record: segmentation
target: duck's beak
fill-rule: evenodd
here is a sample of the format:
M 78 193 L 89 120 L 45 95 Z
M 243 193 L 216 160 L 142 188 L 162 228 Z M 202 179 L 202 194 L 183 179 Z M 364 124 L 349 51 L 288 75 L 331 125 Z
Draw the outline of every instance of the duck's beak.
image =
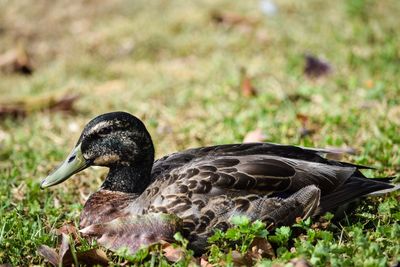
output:
M 87 160 L 83 157 L 81 149 L 81 144 L 78 144 L 72 151 L 64 162 L 48 176 L 41 182 L 41 188 L 43 189 L 60 183 L 64 181 L 70 177 L 74 174 L 88 167 L 89 165 Z

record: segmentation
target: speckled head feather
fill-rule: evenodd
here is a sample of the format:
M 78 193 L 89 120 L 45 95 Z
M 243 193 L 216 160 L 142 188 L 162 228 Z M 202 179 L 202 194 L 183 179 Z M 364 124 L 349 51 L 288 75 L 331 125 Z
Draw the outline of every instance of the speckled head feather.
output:
M 101 166 L 126 165 L 130 165 L 134 163 L 139 163 L 143 161 L 149 161 L 153 164 L 154 156 L 154 150 L 150 135 L 141 121 L 137 118 L 129 113 L 119 111 L 104 114 L 97 117 L 90 121 L 85 127 L 79 139 L 77 144 L 82 143 L 82 153 L 86 160 L 92 160 L 94 165 Z
M 85 127 L 76 145 L 81 144 L 82 155 L 88 161 L 90 165 L 110 167 L 110 171 L 103 185 L 103 188 L 115 191 L 130 192 L 141 192 L 150 182 L 150 174 L 152 165 L 154 161 L 154 149 L 151 137 L 143 123 L 139 119 L 128 113 L 124 112 L 111 112 L 99 116 L 90 121 Z

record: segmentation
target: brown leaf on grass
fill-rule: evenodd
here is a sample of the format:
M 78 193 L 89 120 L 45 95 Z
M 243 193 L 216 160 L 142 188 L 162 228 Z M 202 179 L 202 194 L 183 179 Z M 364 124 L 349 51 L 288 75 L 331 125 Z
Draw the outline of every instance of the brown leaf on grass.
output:
M 241 68 L 240 70 L 241 78 L 240 86 L 243 96 L 248 97 L 256 96 L 257 95 L 257 91 L 255 87 L 253 87 L 250 77 L 247 74 L 247 72 L 245 68 Z
M 262 142 L 266 140 L 266 137 L 262 130 L 263 129 L 257 128 L 256 130 L 248 132 L 244 138 L 243 141 L 243 143 L 247 143 Z
M 97 265 L 104 266 L 109 266 L 110 261 L 104 251 L 100 249 L 93 249 L 86 251 L 77 253 L 77 256 L 78 262 L 83 263 L 88 266 L 93 266 Z
M 62 236 L 61 245 L 59 249 L 59 258 L 63 265 L 64 266 L 68 266 L 72 264 L 73 260 L 72 254 L 70 248 L 70 239 L 69 235 L 62 233 Z
M 73 254 L 71 250 L 71 245 L 69 236 L 63 233 L 60 248 L 57 254 L 56 249 L 51 248 L 45 245 L 41 245 L 38 249 L 38 253 L 44 257 L 47 260 L 54 266 L 72 266 L 75 262 Z M 79 263 L 84 264 L 87 266 L 93 266 L 97 265 L 104 266 L 108 266 L 109 259 L 107 257 L 104 251 L 97 249 L 92 249 L 82 252 L 75 252 L 76 260 Z
M 79 235 L 78 230 L 73 224 L 69 223 L 67 224 L 66 224 L 57 229 L 54 230 L 54 233 L 57 235 L 62 235 L 60 236 L 68 235 L 72 236 L 75 242 L 79 240 Z
M 51 264 L 54 266 L 58 266 L 60 261 L 59 255 L 58 254 L 54 248 L 51 248 L 45 245 L 40 245 L 38 249 L 38 253 L 47 260 Z
M 232 260 L 235 266 L 253 266 L 253 260 L 251 256 L 247 253 L 243 255 L 239 252 L 235 250 L 231 252 Z M 221 266 L 225 265 L 221 263 Z
M 309 117 L 306 115 L 299 113 L 297 113 L 296 116 L 297 120 L 301 122 L 302 125 L 307 124 L 309 121 Z
M 184 253 L 183 249 L 179 247 L 175 247 L 171 244 L 166 242 L 164 246 L 163 244 L 163 248 L 162 251 L 164 252 L 164 256 L 171 262 L 175 262 L 174 263 L 184 258 Z
M 73 105 L 75 102 L 80 96 L 77 94 L 71 94 L 69 95 L 65 95 L 62 97 L 53 101 L 51 101 L 47 109 L 51 111 L 63 111 L 65 112 L 74 111 L 74 109 Z M 46 109 L 46 107 L 43 108 Z
M 258 20 L 245 16 L 242 15 L 237 13 L 224 11 L 215 11 L 211 12 L 211 19 L 214 23 L 227 25 L 228 26 L 236 26 L 241 25 L 249 27 L 253 27 L 257 25 L 258 21 Z
M 32 74 L 33 70 L 30 57 L 26 50 L 25 49 L 22 45 L 18 45 L 17 48 L 9 50 L 1 55 L 0 56 L 0 70 L 7 72 L 14 72 L 26 75 L 28 75 Z
M 304 138 L 304 137 L 313 135 L 316 131 L 316 130 L 311 128 L 301 127 L 299 131 L 300 138 Z
M 25 117 L 26 115 L 26 109 L 25 111 L 22 107 L 12 106 L 1 106 L 1 103 L 0 106 L 0 119 L 2 118 L 9 117 L 14 118 Z
M 331 68 L 330 64 L 326 61 L 319 58 L 311 54 L 307 54 L 303 57 L 305 57 L 305 61 L 304 74 L 310 78 L 316 78 L 324 76 L 330 73 L 331 72 Z
M 272 246 L 268 241 L 267 239 L 259 237 L 255 237 L 250 247 L 251 248 L 248 254 L 255 260 L 258 260 L 262 258 L 269 258 L 273 259 L 276 257 L 275 254 L 274 250 Z
M 24 117 L 33 112 L 46 110 L 49 111 L 54 111 L 73 112 L 74 108 L 73 106 L 75 102 L 79 97 L 79 94 L 69 93 L 68 94 L 58 95 L 47 95 L 36 97 L 4 101 L 0 101 L 0 118 L 10 117 L 14 118 L 19 117 Z
M 298 113 L 296 116 L 297 120 L 301 123 L 301 127 L 299 130 L 299 132 L 300 138 L 304 138 L 304 137 L 312 135 L 317 131 L 317 127 L 311 123 L 309 117 L 306 115 Z
M 200 266 L 203 267 L 212 267 L 214 266 L 207 261 L 207 260 L 202 257 L 201 256 L 200 262 Z

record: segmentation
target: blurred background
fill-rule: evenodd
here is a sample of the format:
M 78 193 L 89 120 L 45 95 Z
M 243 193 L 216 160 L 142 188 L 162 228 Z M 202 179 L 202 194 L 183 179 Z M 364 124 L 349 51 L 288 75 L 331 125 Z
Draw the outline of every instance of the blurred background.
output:
M 129 111 L 144 121 L 153 137 L 158 157 L 190 147 L 247 141 L 261 141 L 333 148 L 352 154 L 353 162 L 378 166 L 380 174 L 393 175 L 400 170 L 399 144 L 400 108 L 400 42 L 399 26 L 400 2 L 396 0 L 342 0 L 338 1 L 250 0 L 246 1 L 210 0 L 198 1 L 168 0 L 52 1 L 2 0 L 0 5 L 0 155 L 2 172 L 0 180 L 0 203 L 5 203 L 0 212 L 4 229 L 11 229 L 20 223 L 21 230 L 16 233 L 4 232 L 2 246 L 15 249 L 0 256 L 9 259 L 13 253 L 18 254 L 35 227 L 41 227 L 77 217 L 80 203 L 72 208 L 68 204 L 85 201 L 82 195 L 98 187 L 100 179 L 83 179 L 90 176 L 96 177 L 105 170 L 91 169 L 53 190 L 63 194 L 54 211 L 54 199 L 39 190 L 38 181 L 62 160 L 76 142 L 84 125 L 96 115 L 115 110 Z M 37 238 L 46 243 L 50 238 L 38 229 Z M 38 258 L 26 249 L 28 261 Z M 14 218 L 27 218 L 25 222 L 15 223 Z M 30 209 L 23 211 L 29 200 Z M 66 212 L 59 218 L 60 210 Z

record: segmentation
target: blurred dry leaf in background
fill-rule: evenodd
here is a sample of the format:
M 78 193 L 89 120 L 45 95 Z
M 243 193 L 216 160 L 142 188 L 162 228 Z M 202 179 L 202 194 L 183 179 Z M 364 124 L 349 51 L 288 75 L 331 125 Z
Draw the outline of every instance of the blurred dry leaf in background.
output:
M 241 68 L 240 69 L 240 85 L 241 91 L 243 96 L 248 97 L 256 96 L 257 95 L 257 91 L 256 89 L 252 84 L 252 82 L 250 78 L 247 73 L 247 70 L 243 67 Z
M 256 130 L 248 132 L 244 138 L 243 141 L 243 143 L 247 143 L 262 142 L 266 140 L 266 136 L 263 132 L 262 129 L 258 128 Z
M 16 48 L 10 50 L 0 55 L 0 70 L 6 72 L 12 72 L 19 73 L 24 75 L 28 75 L 32 74 L 33 70 L 32 62 L 28 53 L 22 44 L 18 44 Z
M 305 58 L 304 74 L 308 77 L 311 78 L 316 78 L 324 76 L 329 74 L 332 70 L 331 66 L 330 65 L 327 61 L 321 59 L 311 54 L 305 54 L 304 58 Z
M 297 120 L 301 123 L 301 127 L 299 131 L 300 138 L 304 138 L 304 137 L 312 135 L 316 132 L 318 127 L 310 122 L 309 116 L 299 113 L 296 115 Z
M 248 17 L 237 13 L 224 11 L 213 11 L 210 16 L 211 16 L 212 21 L 215 23 L 224 25 L 229 26 L 244 26 L 248 28 L 252 28 L 258 24 L 258 20 L 254 18 Z
M 65 93 L 61 95 L 47 95 L 35 97 L 16 99 L 18 100 L 0 101 L 0 120 L 6 117 L 10 117 L 14 118 L 19 117 L 26 117 L 29 113 L 39 111 L 51 111 L 74 112 L 75 110 L 73 105 L 77 99 L 79 99 L 80 95 L 75 93 Z

